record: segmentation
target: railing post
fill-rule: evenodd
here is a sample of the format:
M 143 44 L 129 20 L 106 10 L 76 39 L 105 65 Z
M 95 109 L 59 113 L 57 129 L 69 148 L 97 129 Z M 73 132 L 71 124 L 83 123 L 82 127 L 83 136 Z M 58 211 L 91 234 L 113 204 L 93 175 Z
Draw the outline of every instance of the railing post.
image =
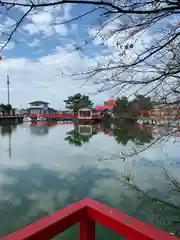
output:
M 87 216 L 84 216 L 81 220 L 79 224 L 79 240 L 95 240 L 96 236 L 95 229 L 95 221 L 91 219 Z

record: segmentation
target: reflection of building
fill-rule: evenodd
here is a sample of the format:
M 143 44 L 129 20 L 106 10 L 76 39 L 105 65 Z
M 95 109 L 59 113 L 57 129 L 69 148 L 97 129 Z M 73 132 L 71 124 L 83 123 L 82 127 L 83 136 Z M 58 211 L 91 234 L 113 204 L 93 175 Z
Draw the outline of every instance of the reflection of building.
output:
M 30 104 L 30 108 L 26 109 L 28 110 L 28 114 L 53 114 L 57 112 L 57 111 L 52 108 L 49 108 L 49 103 L 41 101 L 36 101 L 29 103 Z
M 59 125 L 56 123 L 58 122 L 53 121 L 55 122 L 47 122 L 41 121 L 43 122 L 39 121 L 41 122 L 32 122 L 29 124 L 28 125 L 30 128 L 31 133 L 35 135 L 44 135 L 49 133 L 49 128 L 52 127 Z
M 79 134 L 87 136 L 91 136 L 92 134 L 92 125 L 78 125 L 78 130 Z
M 35 135 L 39 135 L 40 136 L 45 135 L 49 133 L 49 127 L 46 125 L 44 125 L 36 123 L 37 124 L 31 124 L 29 125 L 31 134 Z

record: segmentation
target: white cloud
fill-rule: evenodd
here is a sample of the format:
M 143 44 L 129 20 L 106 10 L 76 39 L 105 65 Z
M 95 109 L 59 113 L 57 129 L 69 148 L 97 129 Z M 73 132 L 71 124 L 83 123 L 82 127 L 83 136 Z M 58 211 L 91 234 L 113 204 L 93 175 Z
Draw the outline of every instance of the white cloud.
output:
M 8 36 L 9 36 L 8 33 L 14 29 L 14 26 L 16 22 L 11 18 L 7 16 L 4 21 L 3 24 L 0 24 L 0 48 L 4 46 L 6 43 Z M 8 44 L 4 49 L 5 50 L 10 50 L 14 48 L 15 46 L 14 42 L 12 40 L 11 38 L 11 40 Z
M 26 171 L 32 167 L 37 165 L 41 170 L 41 167 L 51 175 L 56 174 L 57 178 L 62 179 L 68 179 L 69 183 L 75 183 L 76 176 L 79 178 L 88 168 L 103 174 L 108 170 L 113 173 L 101 178 L 93 178 L 93 172 L 90 180 L 94 180 L 94 185 L 90 185 L 90 196 L 94 198 L 100 197 L 108 200 L 113 204 L 117 204 L 125 194 L 135 194 L 127 189 L 122 188 L 121 179 L 122 173 L 134 172 L 135 180 L 142 189 L 152 189 L 150 188 L 162 189 L 161 187 L 165 182 L 164 176 L 158 167 L 156 168 L 149 164 L 148 160 L 154 163 L 158 160 L 164 161 L 171 173 L 179 179 L 179 167 L 175 163 L 178 158 L 178 146 L 175 146 L 170 140 L 164 148 L 164 152 L 160 151 L 158 145 L 155 149 L 150 148 L 145 152 L 124 162 L 119 160 L 103 161 L 97 161 L 100 155 L 102 158 L 108 151 L 119 152 L 128 148 L 116 143 L 112 137 L 104 136 L 99 134 L 94 136 L 92 141 L 85 145 L 81 148 L 73 147 L 63 140 L 66 135 L 66 132 L 72 129 L 72 126 L 59 126 L 49 129 L 49 134 L 44 136 L 42 142 L 38 136 L 30 136 L 31 128 L 21 124 L 17 129 L 16 134 L 19 138 L 12 137 L 12 157 L 10 160 L 6 151 L 8 147 L 8 137 L 1 138 L 0 153 L 1 160 L 0 165 L 0 195 L 3 200 L 7 200 L 11 199 L 14 204 L 14 195 L 8 195 L 3 187 L 14 183 L 16 179 L 8 177 L 8 169 L 11 174 L 11 170 Z M 26 181 L 32 181 L 35 187 L 33 193 L 30 191 L 27 197 L 33 202 L 33 205 L 36 210 L 40 209 L 50 212 L 54 211 L 54 197 L 58 198 L 59 202 L 64 203 L 71 193 L 69 189 L 61 190 L 61 183 L 59 186 L 59 192 L 50 189 L 45 192 L 41 191 L 41 186 L 43 178 L 40 173 L 40 177 L 35 180 L 29 176 Z M 170 159 L 174 159 L 173 164 L 175 164 L 170 166 L 164 154 L 168 153 Z M 26 213 L 32 215 L 37 212 L 30 208 Z M 78 188 L 79 181 L 77 184 L 72 185 L 74 189 Z M 48 201 L 53 203 L 47 206 Z M 103 144 L 98 144 L 103 139 Z M 19 177 L 22 176 L 19 172 Z
M 143 47 L 141 39 L 148 43 L 152 38 L 146 31 L 138 40 L 134 45 L 134 49 L 125 56 L 121 57 L 119 55 L 119 49 L 115 44 L 120 35 L 115 35 L 107 41 L 107 48 L 106 57 L 97 52 L 96 54 L 96 58 L 94 59 L 85 55 L 79 51 L 75 51 L 75 46 L 76 39 L 67 40 L 65 47 L 59 46 L 54 46 L 50 49 L 55 49 L 54 53 L 50 52 L 45 56 L 40 57 L 35 60 L 30 60 L 25 58 L 14 58 L 7 60 L 5 59 L 1 65 L 0 77 L 5 80 L 0 82 L 0 88 L 5 89 L 6 74 L 9 73 L 11 80 L 11 95 L 12 103 L 17 107 L 34 99 L 40 98 L 51 102 L 54 107 L 58 108 L 63 107 L 63 101 L 69 94 L 73 94 L 78 91 L 88 94 L 96 91 L 98 89 L 93 85 L 79 89 L 79 87 L 83 82 L 72 80 L 68 75 L 74 72 L 81 72 L 95 65 L 95 62 L 98 61 L 106 65 L 110 59 L 119 63 L 119 61 L 128 62 L 131 56 L 131 60 L 135 58 L 137 52 L 141 52 Z M 23 31 L 27 31 L 29 35 L 38 34 L 42 37 L 53 37 L 51 38 L 57 40 L 64 36 L 68 35 L 68 30 L 67 25 L 53 25 L 54 22 L 60 22 L 71 18 L 72 5 L 68 4 L 63 6 L 59 6 L 55 8 L 41 9 L 35 12 L 37 14 L 29 14 L 28 19 L 22 27 Z M 115 90 L 113 90 L 108 92 L 109 95 L 105 94 L 98 95 L 92 98 L 97 99 L 98 103 L 103 102 L 112 96 L 110 96 Z M 119 21 L 115 21 L 104 29 L 104 35 L 118 27 Z M 36 37 L 33 41 L 27 43 L 31 48 L 41 46 L 40 36 Z M 102 78 L 103 79 L 111 75 L 113 73 L 102 72 L 96 76 L 98 84 Z M 72 25 L 72 31 L 78 34 L 79 28 L 74 22 Z M 3 94 L 0 97 L 0 103 L 6 100 L 6 92 L 2 90 Z M 93 28 L 88 31 L 91 36 L 95 34 L 97 29 Z M 92 43 L 97 46 L 102 42 L 99 38 Z M 122 79 L 129 77 L 127 73 L 120 76 Z M 48 39 L 47 46 L 51 45 L 51 40 Z M 128 92 L 129 95 L 133 93 L 134 89 Z M 83 80 L 88 80 L 83 75 Z M 114 74 L 118 71 L 114 70 Z M 40 53 L 38 50 L 36 53 Z
M 38 32 L 37 28 L 34 24 L 30 23 L 28 25 L 27 23 L 24 27 L 23 25 L 23 29 L 29 33 L 31 35 L 32 35 Z
M 56 46 L 54 54 L 50 53 L 35 60 L 30 60 L 25 58 L 19 58 L 5 59 L 1 65 L 0 77 L 5 80 L 0 82 L 0 88 L 4 90 L 6 83 L 6 74 L 9 73 L 11 81 L 11 98 L 12 104 L 16 107 L 25 106 L 30 101 L 36 99 L 45 100 L 51 103 L 52 107 L 58 108 L 63 108 L 64 106 L 63 100 L 67 98 L 71 94 L 78 92 L 82 92 L 88 94 L 96 91 L 99 86 L 91 85 L 86 86 L 80 89 L 79 86 L 83 84 L 87 79 L 83 76 L 81 81 L 72 80 L 69 76 L 71 73 L 84 71 L 96 65 L 96 60 L 102 62 L 106 65 L 109 60 L 109 57 L 114 60 L 119 60 L 119 56 L 117 53 L 117 48 L 112 49 L 111 47 L 116 40 L 115 37 L 109 40 L 109 56 L 105 57 L 97 53 L 95 60 L 85 55 L 79 51 L 75 51 L 75 44 L 76 39 L 71 39 L 71 41 L 67 41 L 65 47 L 60 46 Z M 52 25 L 53 22 L 59 22 L 63 19 L 69 19 L 70 17 L 71 6 L 65 5 L 70 7 L 59 8 L 46 13 L 39 12 L 35 15 L 31 15 L 28 17 L 29 23 L 25 24 L 22 28 L 30 33 L 30 35 L 41 32 L 45 36 L 63 36 L 67 34 L 67 29 L 66 25 Z M 97 103 L 100 104 L 109 98 L 111 98 L 111 90 L 109 94 L 104 93 L 93 96 L 93 100 Z M 36 38 L 31 42 L 27 44 L 31 47 L 38 47 L 41 43 L 40 38 Z M 0 98 L 0 102 L 7 100 L 6 91 L 2 91 Z M 73 27 L 78 33 L 78 25 L 73 23 Z M 102 74 L 97 77 L 107 77 L 107 72 Z M 57 16 L 57 12 L 58 10 L 61 14 Z M 145 38 L 149 38 L 148 34 Z
M 68 31 L 68 27 L 65 25 L 54 25 L 54 23 L 60 23 L 65 20 L 67 20 L 71 18 L 71 11 L 72 7 L 71 5 L 61 6 L 61 5 L 54 8 L 50 7 L 45 9 L 41 9 L 32 14 L 31 13 L 28 17 L 29 22 L 22 27 L 25 31 L 26 31 L 31 35 L 38 33 L 42 33 L 43 35 L 47 37 L 56 35 L 56 38 L 59 34 L 59 36 L 63 36 L 67 35 Z
M 93 42 L 94 46 L 103 48 L 104 57 L 99 54 L 96 58 L 99 64 L 99 68 L 106 67 L 112 68 L 109 71 L 99 72 L 99 74 L 94 75 L 94 81 L 98 82 L 102 82 L 102 88 L 111 90 L 107 90 L 116 96 L 125 95 L 132 98 L 137 91 L 142 94 L 145 93 L 150 93 L 152 98 L 158 92 L 164 94 L 162 91 L 162 85 L 156 88 L 156 91 L 151 91 L 156 85 L 157 87 L 158 81 L 151 84 L 144 85 L 142 88 L 138 85 L 122 87 L 125 79 L 130 81 L 135 80 L 146 80 L 150 79 L 158 74 L 156 69 L 149 66 L 140 64 L 133 67 L 128 68 L 128 71 L 124 71 L 122 67 L 118 66 L 125 64 L 130 64 L 137 60 L 141 54 L 147 51 L 150 46 L 153 47 L 153 43 L 157 40 L 157 35 L 159 39 L 161 34 L 157 34 L 156 34 L 155 30 L 153 35 L 151 30 L 144 30 L 139 32 L 133 36 L 126 38 L 130 35 L 130 30 L 113 33 L 113 30 L 117 30 L 122 24 L 120 20 L 116 20 L 111 22 L 99 32 L 99 28 L 95 27 L 89 28 L 89 35 L 94 38 Z M 127 44 L 132 44 L 133 48 L 126 49 L 125 46 Z M 167 91 L 169 91 L 168 87 L 166 86 Z M 119 45 L 116 44 L 119 43 Z M 145 55 L 142 56 L 145 57 Z
M 33 40 L 31 43 L 28 43 L 29 46 L 33 48 L 36 47 L 40 46 L 40 40 L 36 38 L 34 39 Z
M 56 32 L 57 33 L 58 33 L 62 36 L 68 35 L 67 34 L 68 30 L 66 26 L 64 25 L 55 25 L 54 28 Z
M 10 27 L 11 26 L 17 23 L 16 22 L 16 21 L 11 18 L 8 16 L 7 16 L 5 21 L 4 22 L 4 26 Z
M 40 32 L 47 36 L 49 36 L 53 35 L 53 28 L 52 24 L 54 17 L 53 19 L 53 14 L 48 12 L 44 12 L 40 13 L 31 15 L 27 16 L 29 17 L 27 18 L 33 22 L 27 26 L 24 27 L 24 29 L 28 30 L 30 34 L 38 33 Z
M 11 86 L 11 102 L 14 107 L 27 106 L 27 103 L 31 101 L 36 99 L 45 100 L 51 103 L 51 106 L 57 108 L 64 108 L 63 100 L 67 98 L 71 94 L 75 94 L 76 92 L 80 92 L 88 94 L 90 92 L 95 91 L 94 86 L 86 87 L 80 89 L 79 86 L 82 85 L 83 81 L 79 81 L 73 80 L 68 76 L 75 72 L 80 72 L 94 64 L 92 59 L 85 56 L 82 58 L 78 51 L 70 51 L 70 47 L 68 44 L 68 50 L 62 47 L 58 47 L 54 54 L 50 54 L 46 56 L 43 56 L 36 60 L 31 60 L 24 58 L 17 58 L 5 59 L 1 62 L 0 69 L 0 89 L 6 89 L 6 75 L 9 74 L 10 78 Z M 98 102 L 106 100 L 107 98 L 106 94 L 102 95 L 98 95 L 94 97 Z M 1 92 L 0 98 L 0 102 L 5 102 L 7 98 L 6 90 Z
M 11 41 L 12 42 L 7 43 L 9 44 L 3 49 L 6 50 L 10 50 L 14 48 L 15 47 L 15 43 Z M 6 42 L 7 41 L 4 41 L 0 42 L 0 48 L 4 46 Z
M 109 61 L 109 57 L 114 60 L 119 60 L 119 52 L 117 51 L 117 47 L 113 48 L 112 47 L 118 36 L 115 36 L 107 41 L 109 54 L 107 58 L 102 56 L 103 55 L 96 53 L 96 60 L 82 54 L 85 54 L 74 50 L 76 39 L 67 40 L 65 48 L 56 45 L 54 55 L 50 51 L 47 56 L 43 56 L 35 60 L 29 60 L 25 58 L 12 58 L 8 60 L 5 59 L 1 65 L 0 77 L 4 80 L 0 82 L 0 87 L 2 90 L 5 86 L 5 78 L 6 74 L 9 73 L 11 78 L 12 85 L 11 86 L 12 90 L 11 97 L 13 103 L 18 107 L 22 104 L 25 104 L 38 96 L 42 99 L 52 102 L 53 106 L 58 108 L 63 106 L 62 100 L 70 94 L 72 94 L 78 91 L 83 91 L 88 94 L 96 91 L 95 86 L 85 87 L 79 90 L 79 86 L 84 82 L 79 82 L 71 79 L 68 75 L 74 72 L 81 72 L 95 65 L 95 60 L 99 61 L 105 64 Z M 61 38 L 61 36 L 68 36 L 68 29 L 67 25 L 53 25 L 54 22 L 62 22 L 63 20 L 67 20 L 71 18 L 72 5 L 68 4 L 69 5 L 59 6 L 55 8 L 50 8 L 43 12 L 44 9 L 37 10 L 35 14 L 30 14 L 21 29 L 31 35 L 37 34 L 41 33 L 40 37 L 54 37 L 56 40 Z M 27 45 L 32 48 L 41 46 L 41 38 L 37 37 L 30 42 L 27 41 Z M 94 97 L 94 99 L 98 99 L 98 103 L 102 102 L 110 97 L 106 94 L 102 94 Z M 118 22 L 116 21 L 105 30 L 106 32 L 117 27 Z M 78 26 L 73 22 L 72 27 L 73 30 L 77 35 L 79 30 Z M 3 102 L 6 98 L 5 93 L 0 96 L 0 102 Z M 107 77 L 107 73 L 101 73 L 100 78 Z M 92 29 L 90 35 L 94 34 L 95 29 Z M 99 41 L 93 43 L 96 45 L 100 43 Z M 145 38 L 149 38 L 148 34 Z M 51 42 L 47 42 L 47 44 L 51 44 Z M 7 21 L 11 21 L 9 18 Z M 139 49 L 139 44 L 137 44 Z
M 53 35 L 53 27 L 47 24 L 34 24 L 30 23 L 26 25 L 22 28 L 25 30 L 31 35 L 38 33 L 43 33 L 45 36 L 49 36 Z
M 42 25 L 51 24 L 53 20 L 53 15 L 51 13 L 47 12 L 43 12 L 43 13 L 31 15 L 28 16 L 29 20 L 30 18 L 34 24 L 38 25 Z

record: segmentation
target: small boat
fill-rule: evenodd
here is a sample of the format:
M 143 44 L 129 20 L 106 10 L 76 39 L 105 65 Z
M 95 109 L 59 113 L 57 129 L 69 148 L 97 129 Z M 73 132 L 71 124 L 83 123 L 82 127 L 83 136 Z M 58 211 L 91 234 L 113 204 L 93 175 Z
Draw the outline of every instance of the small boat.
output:
M 144 124 L 156 125 L 157 123 L 157 121 L 153 119 L 139 119 L 138 118 L 137 123 L 141 125 Z
M 46 121 L 47 119 L 43 117 L 37 117 L 37 121 Z
M 32 119 L 29 117 L 24 117 L 23 120 L 23 122 L 31 122 Z
M 137 120 L 137 124 L 141 124 L 139 125 L 143 124 L 143 120 L 139 119 Z

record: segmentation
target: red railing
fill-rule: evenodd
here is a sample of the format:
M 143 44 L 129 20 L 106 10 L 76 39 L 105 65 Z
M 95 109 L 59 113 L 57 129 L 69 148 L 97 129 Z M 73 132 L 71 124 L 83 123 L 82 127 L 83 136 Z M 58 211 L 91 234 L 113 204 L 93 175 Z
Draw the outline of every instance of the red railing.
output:
M 86 198 L 63 209 L 28 226 L 19 231 L 12 234 L 2 239 L 3 240 L 38 240 L 42 239 L 44 240 L 48 240 L 54 237 L 67 229 L 73 225 L 79 223 L 80 240 L 95 240 L 95 222 L 96 222 L 124 237 L 127 239 L 136 240 L 179 240 L 174 236 L 157 229 L 154 227 L 146 224 L 127 215 L 105 205 L 93 200 L 89 198 Z
M 51 114 L 32 114 L 28 116 L 32 118 L 43 117 L 49 119 L 74 119 L 74 116 L 71 114 L 72 115 L 68 114 L 53 114 L 55 115 Z

